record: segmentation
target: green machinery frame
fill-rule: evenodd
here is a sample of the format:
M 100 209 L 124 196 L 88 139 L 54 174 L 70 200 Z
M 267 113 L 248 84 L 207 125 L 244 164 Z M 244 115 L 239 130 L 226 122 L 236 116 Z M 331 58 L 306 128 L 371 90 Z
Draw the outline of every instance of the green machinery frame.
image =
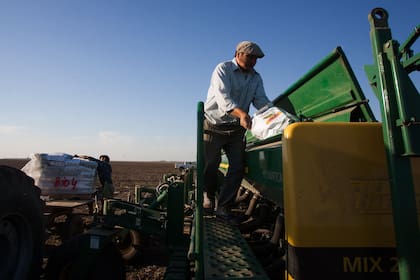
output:
M 417 215 L 415 194 L 411 170 L 410 157 L 420 156 L 420 97 L 408 74 L 414 71 L 420 71 L 420 54 L 414 55 L 410 48 L 419 36 L 420 32 L 420 24 L 416 27 L 409 37 L 401 46 L 392 39 L 391 33 L 388 23 L 388 13 L 383 8 L 374 8 L 368 16 L 371 28 L 370 33 L 375 65 L 366 66 L 365 69 L 371 85 L 380 102 L 384 140 L 387 156 L 390 179 L 393 210 L 400 278 L 402 280 L 411 280 L 420 279 L 420 235 Z

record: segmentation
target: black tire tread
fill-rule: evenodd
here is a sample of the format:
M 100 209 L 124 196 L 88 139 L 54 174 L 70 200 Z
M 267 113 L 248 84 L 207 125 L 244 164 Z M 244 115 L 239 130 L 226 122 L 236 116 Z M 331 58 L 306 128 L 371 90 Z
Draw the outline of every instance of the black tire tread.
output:
M 31 249 L 24 246 L 18 246 L 20 251 L 25 250 L 29 257 L 26 261 L 19 262 L 18 267 L 10 267 L 6 276 L 0 275 L 0 279 L 13 279 L 22 277 L 23 271 L 27 272 L 26 279 L 39 279 L 42 269 L 43 252 L 44 242 L 44 229 L 43 212 L 45 203 L 40 198 L 41 190 L 34 185 L 34 180 L 22 171 L 18 169 L 8 166 L 0 165 L 0 221 L 6 221 L 11 217 L 19 217 L 18 221 L 31 232 L 23 234 L 32 237 L 30 241 L 26 240 L 26 245 L 30 244 Z M 4 252 L 2 247 L 0 251 Z

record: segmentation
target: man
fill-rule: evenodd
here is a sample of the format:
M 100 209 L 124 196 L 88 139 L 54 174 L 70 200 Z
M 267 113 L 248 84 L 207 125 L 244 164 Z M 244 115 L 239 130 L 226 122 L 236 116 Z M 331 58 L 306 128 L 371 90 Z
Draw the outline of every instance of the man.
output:
M 97 164 L 97 173 L 99 181 L 102 187 L 101 190 L 102 197 L 107 198 L 112 198 L 115 189 L 114 188 L 112 178 L 112 168 L 110 163 L 110 159 L 108 155 L 101 155 L 98 160 L 96 158 L 84 155 L 75 155 L 75 157 L 77 157 L 87 159 L 91 161 L 95 161 Z
M 221 160 L 221 150 L 223 149 L 229 161 L 229 167 L 218 196 L 218 204 L 216 216 L 232 224 L 238 224 L 238 219 L 229 211 L 233 205 L 244 174 L 245 141 L 244 136 L 246 130 L 251 128 L 252 120 L 248 113 L 251 103 L 257 110 L 270 103 L 264 90 L 262 78 L 254 69 L 257 59 L 264 57 L 264 53 L 256 43 L 244 40 L 237 45 L 234 57 L 231 61 L 219 63 L 214 70 L 211 79 L 207 97 L 204 107 L 205 118 L 204 123 L 204 139 L 205 159 L 204 174 L 205 180 L 203 205 L 205 212 L 212 211 L 215 205 L 215 195 L 218 188 L 217 183 L 218 168 Z

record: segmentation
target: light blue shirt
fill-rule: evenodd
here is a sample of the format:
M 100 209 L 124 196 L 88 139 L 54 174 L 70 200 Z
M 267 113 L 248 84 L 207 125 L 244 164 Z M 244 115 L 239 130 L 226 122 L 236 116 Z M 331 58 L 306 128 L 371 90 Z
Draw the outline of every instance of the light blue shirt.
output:
M 235 108 L 239 108 L 248 113 L 251 103 L 257 110 L 270 102 L 265 92 L 261 76 L 254 70 L 247 72 L 242 71 L 239 67 L 234 57 L 233 60 L 220 63 L 216 67 L 212 75 L 208 92 L 207 99 L 204 105 L 205 117 L 213 124 L 228 124 L 239 123 L 238 119 L 228 113 Z

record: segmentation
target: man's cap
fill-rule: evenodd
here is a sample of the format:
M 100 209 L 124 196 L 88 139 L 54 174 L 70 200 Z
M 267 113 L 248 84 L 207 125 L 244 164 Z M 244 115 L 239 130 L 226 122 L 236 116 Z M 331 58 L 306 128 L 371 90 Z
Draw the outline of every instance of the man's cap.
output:
M 254 55 L 260 58 L 264 57 L 264 54 L 261 49 L 255 42 L 247 41 L 242 41 L 237 45 L 236 50 L 237 53 L 243 53 L 251 55 Z

